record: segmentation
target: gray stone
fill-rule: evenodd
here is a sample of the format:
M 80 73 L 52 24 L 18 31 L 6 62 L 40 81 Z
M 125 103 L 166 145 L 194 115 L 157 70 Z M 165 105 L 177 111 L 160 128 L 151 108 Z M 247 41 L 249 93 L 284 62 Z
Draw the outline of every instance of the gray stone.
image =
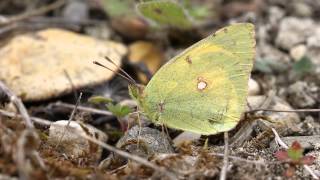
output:
M 249 96 L 258 95 L 260 92 L 260 86 L 257 81 L 253 80 L 255 79 L 250 78 L 248 83 L 249 89 Z
M 117 142 L 116 147 L 120 149 L 128 152 L 145 158 L 149 158 L 155 155 L 160 154 L 166 153 L 170 154 L 174 152 L 173 148 L 166 135 L 162 133 L 156 129 L 154 129 L 147 127 L 143 127 L 135 126 L 126 132 L 126 134 Z M 105 159 L 99 164 L 99 169 L 106 169 L 111 166 L 115 164 L 122 165 L 126 163 L 126 159 L 116 154 L 112 153 Z
M 293 105 L 296 107 L 304 108 L 307 107 L 311 107 L 316 104 L 317 100 L 317 93 L 319 90 L 319 88 L 314 84 L 308 84 L 307 82 L 301 81 L 297 81 L 297 82 L 289 86 L 288 91 L 288 98 L 292 105 Z
M 49 134 L 48 143 L 54 146 L 59 143 L 58 149 L 68 156 L 74 158 L 85 156 L 89 155 L 96 158 L 93 158 L 97 160 L 101 157 L 102 150 L 101 146 L 94 144 L 90 142 L 86 139 L 80 136 L 80 134 L 96 138 L 98 140 L 104 142 L 107 140 L 107 136 L 101 131 L 90 125 L 74 121 L 70 121 L 68 128 L 64 128 L 67 126 L 68 122 L 67 120 L 60 120 L 51 124 L 49 130 Z
M 257 56 L 260 61 L 263 61 L 264 64 L 268 65 L 269 68 L 274 72 L 279 72 L 284 73 L 282 72 L 288 70 L 291 64 L 289 56 L 276 48 L 268 44 L 262 44 L 257 50 Z
M 291 58 L 295 61 L 298 61 L 306 55 L 307 49 L 306 45 L 302 44 L 300 44 L 290 49 L 290 54 Z
M 288 17 L 283 19 L 280 23 L 279 30 L 276 39 L 276 45 L 284 49 L 289 50 L 296 45 L 302 43 L 304 43 L 309 36 L 314 33 L 315 24 L 314 23 L 311 19 L 305 18 Z

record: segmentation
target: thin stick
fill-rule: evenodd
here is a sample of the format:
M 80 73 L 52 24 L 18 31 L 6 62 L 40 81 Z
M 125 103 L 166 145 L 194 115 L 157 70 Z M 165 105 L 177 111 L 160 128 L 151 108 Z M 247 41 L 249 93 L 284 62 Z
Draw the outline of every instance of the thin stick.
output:
M 134 155 L 116 148 L 112 146 L 98 140 L 87 135 L 78 133 L 78 135 L 92 142 L 101 146 L 106 149 L 119 155 L 128 159 L 132 160 L 136 162 L 152 169 L 161 173 L 165 175 L 172 180 L 177 179 L 176 175 L 174 173 L 170 172 L 162 167 L 155 165 L 157 164 L 152 163 L 147 160 L 136 155 Z
M 278 144 L 282 147 L 286 149 L 290 148 L 288 147 L 289 146 L 285 144 L 281 139 L 279 135 L 275 129 L 273 128 L 270 129 L 273 131 L 273 132 L 275 136 L 275 140 L 277 144 Z
M 227 176 L 228 164 L 228 158 L 229 154 L 228 145 L 229 145 L 228 141 L 229 137 L 228 136 L 228 132 L 224 132 L 224 141 L 225 145 L 224 150 L 223 165 L 220 176 L 220 180 L 225 180 Z
M 23 130 L 17 142 L 17 149 L 16 156 L 16 160 L 15 160 L 17 164 L 19 174 L 19 178 L 23 179 L 21 180 L 26 180 L 30 179 L 30 169 L 26 167 L 27 162 L 28 154 L 30 154 L 30 149 L 32 152 L 34 147 L 28 148 L 28 150 L 25 148 L 27 143 L 29 143 L 27 138 L 31 138 L 27 136 L 34 136 L 34 131 L 31 131 L 31 128 L 26 128 L 28 129 Z
M 271 128 L 275 136 L 275 141 L 282 147 L 286 149 L 290 148 L 288 146 L 285 142 L 284 143 L 277 132 L 274 128 Z M 304 169 L 310 173 L 310 174 L 313 178 L 318 180 L 319 178 L 308 165 L 303 165 Z
M 113 115 L 111 112 L 105 110 L 101 110 L 93 108 L 81 106 L 78 106 L 77 109 L 85 112 L 88 112 L 97 114 L 110 116 Z M 71 109 L 74 109 L 75 107 L 75 105 L 61 102 L 57 102 L 51 105 L 58 106 L 67 108 Z
M 90 141 L 101 146 L 106 149 L 119 155 L 123 157 L 134 161 L 152 169 L 158 172 L 165 174 L 168 178 L 173 179 L 177 179 L 176 175 L 162 167 L 158 166 L 155 164 L 148 161 L 147 160 L 136 155 L 131 154 L 116 148 L 112 146 L 98 140 L 89 136 L 82 134 L 78 132 L 74 132 L 76 133 L 80 136 L 85 138 Z M 34 122 L 42 125 L 47 125 L 52 124 L 52 122 L 48 120 L 34 117 L 31 117 L 32 120 L 34 120 Z M 15 116 L 14 113 L 7 112 L 2 110 L 0 110 L 0 113 L 6 116 L 13 117 Z
M 53 3 L 48 5 L 49 6 L 40 7 L 40 8 L 30 12 L 28 12 L 18 15 L 6 18 L 6 20 L 4 21 L 0 21 L 0 26 L 2 26 L 10 24 L 17 22 L 22 21 L 29 18 L 43 14 L 44 14 L 51 11 L 56 9 L 60 7 L 65 4 L 66 0 L 58 0 Z
M 229 158 L 235 160 L 243 162 L 257 164 L 257 165 L 261 165 L 265 166 L 267 162 L 263 162 L 248 160 L 240 157 L 234 156 L 229 155 Z M 30 116 L 31 120 L 40 125 L 50 126 L 53 122 L 52 122 L 48 120 L 35 117 Z M 21 117 L 21 115 L 18 115 L 14 113 L 6 111 L 0 109 L 0 114 L 1 114 L 8 117 Z M 208 153 L 211 155 L 220 157 L 224 157 L 224 154 L 220 153 Z
M 36 123 L 42 125 L 49 126 L 53 123 L 51 121 L 42 119 L 40 118 L 34 117 L 30 117 L 31 120 Z M 12 112 L 5 111 L 0 109 L 0 114 L 4 115 L 5 116 L 13 118 L 14 117 L 22 118 L 22 116 Z
M 320 109 L 303 109 L 287 110 L 281 110 L 265 109 L 256 109 L 252 110 L 246 111 L 246 113 L 252 113 L 260 111 L 264 111 L 275 112 L 286 112 L 290 113 L 301 112 L 320 112 Z
M 234 156 L 229 155 L 228 158 L 232 160 L 243 162 L 253 164 L 264 166 L 267 166 L 265 165 L 269 163 L 267 162 L 256 161 L 245 159 L 240 157 Z M 209 153 L 209 155 L 221 157 L 224 157 L 225 155 L 221 153 Z
M 22 118 L 25 122 L 27 127 L 30 128 L 34 128 L 33 124 L 24 105 L 21 100 L 21 99 L 16 96 L 13 91 L 11 91 L 1 80 L 0 82 L 0 91 L 2 90 L 9 98 L 12 103 L 13 101 L 13 103 L 16 107 L 20 113 Z
M 78 98 L 75 106 L 70 116 L 66 126 L 64 128 L 63 134 L 61 136 L 55 148 L 59 147 L 60 143 L 61 143 L 64 136 L 70 124 L 70 123 L 74 117 L 76 111 L 78 106 L 80 103 L 82 95 L 82 92 L 81 92 Z

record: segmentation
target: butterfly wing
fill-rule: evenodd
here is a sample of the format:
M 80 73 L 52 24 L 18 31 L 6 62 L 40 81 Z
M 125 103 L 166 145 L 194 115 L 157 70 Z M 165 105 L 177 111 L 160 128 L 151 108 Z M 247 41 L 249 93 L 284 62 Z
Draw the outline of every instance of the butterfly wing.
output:
M 200 41 L 183 52 L 171 60 L 160 69 L 153 77 L 144 90 L 143 97 L 142 109 L 151 120 L 159 124 L 164 124 L 170 127 L 202 134 L 214 134 L 230 130 L 236 126 L 245 107 L 248 90 L 248 81 L 253 64 L 255 49 L 254 26 L 248 23 L 241 23 L 232 25 L 221 29 L 212 35 Z

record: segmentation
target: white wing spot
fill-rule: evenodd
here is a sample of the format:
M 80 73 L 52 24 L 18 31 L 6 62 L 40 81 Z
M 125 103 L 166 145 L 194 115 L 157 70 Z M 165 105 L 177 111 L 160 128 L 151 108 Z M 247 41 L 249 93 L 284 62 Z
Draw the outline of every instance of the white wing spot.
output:
M 198 90 L 203 90 L 207 87 L 207 83 L 203 81 L 199 81 L 197 85 Z

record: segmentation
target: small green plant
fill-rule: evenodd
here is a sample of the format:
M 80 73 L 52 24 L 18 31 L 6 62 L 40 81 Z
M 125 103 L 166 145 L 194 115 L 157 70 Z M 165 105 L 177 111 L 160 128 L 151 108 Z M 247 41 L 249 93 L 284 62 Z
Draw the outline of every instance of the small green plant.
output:
M 255 70 L 265 73 L 272 73 L 272 70 L 271 66 L 267 60 L 263 59 L 258 59 L 255 61 L 254 68 Z
M 132 109 L 129 107 L 124 105 L 118 104 L 113 103 L 113 101 L 112 99 L 101 96 L 94 96 L 90 98 L 89 97 L 88 102 L 89 102 L 93 104 L 105 104 L 107 108 L 117 119 L 121 127 L 121 130 L 125 131 L 127 126 L 126 125 L 122 119 L 127 115 L 132 112 Z
M 304 76 L 302 75 L 305 75 L 307 73 L 311 72 L 313 69 L 314 65 L 310 59 L 307 57 L 305 56 L 302 58 L 293 65 L 293 70 L 296 74 Z
M 304 149 L 301 146 L 299 142 L 295 141 L 294 141 L 289 149 L 285 150 L 280 150 L 275 153 L 275 157 L 280 161 L 287 163 L 289 163 L 290 167 L 286 169 L 285 173 L 284 173 L 286 177 L 292 177 L 294 174 L 297 166 L 305 165 L 309 165 L 313 163 L 315 159 L 313 156 L 307 156 L 303 155 L 303 153 Z
M 112 99 L 104 97 L 105 96 L 93 96 L 89 98 L 88 101 L 89 103 L 96 104 L 107 104 L 113 101 Z
M 108 14 L 109 16 L 114 17 L 124 16 L 135 15 L 134 7 L 135 5 L 135 1 L 133 0 L 102 0 L 103 7 Z
M 122 118 L 126 116 L 127 115 L 133 111 L 130 108 L 130 107 L 124 105 L 109 103 L 107 106 L 108 110 L 114 115 L 118 118 Z
M 123 118 L 127 115 L 133 111 L 130 108 L 130 107 L 124 105 L 109 103 L 107 106 L 108 110 L 114 115 L 116 116 L 119 123 L 121 127 L 122 132 L 127 130 L 127 126 Z

